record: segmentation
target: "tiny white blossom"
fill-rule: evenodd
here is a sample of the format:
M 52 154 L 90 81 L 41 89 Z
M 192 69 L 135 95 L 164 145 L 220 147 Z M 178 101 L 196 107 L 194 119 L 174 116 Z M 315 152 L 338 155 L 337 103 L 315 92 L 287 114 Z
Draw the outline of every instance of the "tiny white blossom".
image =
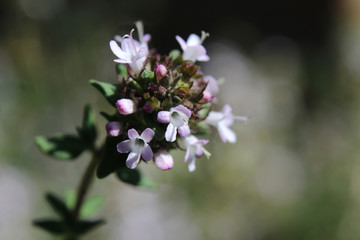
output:
M 189 135 L 190 133 L 190 129 L 188 123 L 188 121 L 191 116 L 191 111 L 187 108 L 182 105 L 179 105 L 175 107 L 170 109 L 170 111 L 160 111 L 157 116 L 157 120 L 162 123 L 169 123 L 166 130 L 165 137 L 166 141 L 170 142 L 174 142 L 176 139 L 177 131 L 181 137 L 185 137 Z
M 247 116 L 236 116 L 232 114 L 232 109 L 229 105 L 225 105 L 222 110 L 223 111 L 219 112 L 211 111 L 208 116 L 205 120 L 205 122 L 217 128 L 220 136 L 223 142 L 228 142 L 235 143 L 236 141 L 236 135 L 233 130 L 230 129 L 230 126 L 233 124 L 234 120 L 241 120 L 245 121 L 249 119 L 249 117 Z
M 141 44 L 137 41 L 133 39 L 132 34 L 134 30 L 134 28 L 130 33 L 130 35 L 125 35 L 121 41 L 121 49 L 115 40 L 111 40 L 110 43 L 110 47 L 112 51 L 112 52 L 119 58 L 114 60 L 115 62 L 128 64 L 130 67 L 135 73 L 137 75 L 139 74 L 143 67 L 147 56 L 148 54 L 148 50 L 147 45 Z
M 184 39 L 179 36 L 176 36 L 176 39 L 180 45 L 183 51 L 183 59 L 186 60 L 190 60 L 194 62 L 197 61 L 209 61 L 210 57 L 206 54 L 206 50 L 203 46 L 202 43 L 203 41 L 206 37 L 207 36 L 205 32 L 203 32 L 202 37 L 202 38 L 195 34 L 191 34 L 185 43 Z
M 129 139 L 121 142 L 117 145 L 117 151 L 120 153 L 129 153 L 126 162 L 126 166 L 131 169 L 133 169 L 137 166 L 139 162 L 141 157 L 146 161 L 150 161 L 153 157 L 153 151 L 148 143 L 153 139 L 155 133 L 151 128 L 147 128 L 139 135 L 137 131 L 133 128 L 128 130 L 128 135 Z
M 208 159 L 212 155 L 202 146 L 207 144 L 209 140 L 201 139 L 197 139 L 195 136 L 191 135 L 183 139 L 186 147 L 187 148 L 184 161 L 186 162 L 189 161 L 189 163 L 188 168 L 190 172 L 193 172 L 196 168 L 195 161 L 197 157 L 200 157 L 205 154 Z

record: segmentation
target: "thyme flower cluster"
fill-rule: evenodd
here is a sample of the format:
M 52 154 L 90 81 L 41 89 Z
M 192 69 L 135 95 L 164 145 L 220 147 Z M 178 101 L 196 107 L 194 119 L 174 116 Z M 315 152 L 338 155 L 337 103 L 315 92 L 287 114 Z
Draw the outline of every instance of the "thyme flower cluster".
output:
M 230 128 L 235 119 L 248 120 L 246 116 L 233 116 L 230 105 L 225 105 L 221 111 L 213 110 L 219 88 L 217 80 L 213 77 L 202 73 L 196 61 L 210 61 L 202 42 L 209 35 L 203 31 L 201 36 L 192 33 L 186 41 L 179 36 L 175 37 L 183 51 L 174 50 L 168 55 L 161 55 L 149 50 L 148 46 L 151 36 L 143 33 L 142 23 L 137 22 L 138 36 L 139 40 L 135 40 L 133 36 L 134 29 L 128 34 L 122 37 L 117 36 L 114 40 L 110 41 L 110 48 L 117 57 L 116 62 L 119 75 L 119 83 L 116 89 L 118 98 L 115 104 L 116 114 L 108 118 L 106 129 L 109 136 L 116 138 L 119 142 L 116 147 L 118 154 L 127 154 L 126 161 L 126 166 L 131 169 L 136 168 L 141 160 L 148 161 L 153 160 L 156 166 L 162 170 L 167 170 L 172 168 L 175 162 L 169 152 L 174 149 L 180 149 L 185 151 L 184 161 L 189 163 L 188 167 L 189 171 L 195 171 L 195 159 L 204 155 L 210 158 L 210 153 L 203 147 L 210 141 L 198 136 L 205 136 L 216 128 L 223 142 L 236 142 L 236 135 Z

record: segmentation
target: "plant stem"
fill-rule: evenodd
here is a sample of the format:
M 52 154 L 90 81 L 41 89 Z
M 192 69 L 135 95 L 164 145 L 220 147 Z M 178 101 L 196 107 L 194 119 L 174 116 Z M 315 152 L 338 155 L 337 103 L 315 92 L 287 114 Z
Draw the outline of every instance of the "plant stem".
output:
M 79 216 L 82 205 L 84 202 L 86 195 L 91 184 L 94 176 L 97 165 L 100 159 L 98 152 L 99 151 L 94 151 L 93 154 L 92 158 L 83 175 L 80 184 L 78 188 L 76 202 L 75 207 L 73 211 L 73 217 L 74 221 L 78 221 L 80 216 Z

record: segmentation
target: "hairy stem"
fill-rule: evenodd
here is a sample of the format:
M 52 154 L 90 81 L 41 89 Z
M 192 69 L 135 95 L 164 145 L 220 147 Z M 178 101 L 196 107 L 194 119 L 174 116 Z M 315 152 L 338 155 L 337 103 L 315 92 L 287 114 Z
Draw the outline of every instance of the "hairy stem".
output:
M 94 177 L 95 171 L 98 163 L 100 159 L 98 151 L 94 151 L 93 154 L 92 158 L 83 175 L 80 184 L 78 188 L 76 202 L 75 207 L 73 211 L 73 218 L 76 222 L 79 218 L 80 211 L 84 202 L 87 193 Z

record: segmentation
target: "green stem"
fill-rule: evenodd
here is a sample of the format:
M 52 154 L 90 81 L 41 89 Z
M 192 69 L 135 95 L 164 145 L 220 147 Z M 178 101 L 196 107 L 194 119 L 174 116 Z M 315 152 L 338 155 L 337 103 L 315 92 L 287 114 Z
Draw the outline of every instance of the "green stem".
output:
M 94 177 L 95 171 L 97 166 L 100 159 L 99 155 L 97 151 L 94 151 L 93 154 L 92 158 L 82 177 L 80 184 L 78 188 L 76 202 L 75 207 L 73 211 L 73 218 L 75 222 L 79 220 L 80 216 L 79 215 L 87 193 Z

